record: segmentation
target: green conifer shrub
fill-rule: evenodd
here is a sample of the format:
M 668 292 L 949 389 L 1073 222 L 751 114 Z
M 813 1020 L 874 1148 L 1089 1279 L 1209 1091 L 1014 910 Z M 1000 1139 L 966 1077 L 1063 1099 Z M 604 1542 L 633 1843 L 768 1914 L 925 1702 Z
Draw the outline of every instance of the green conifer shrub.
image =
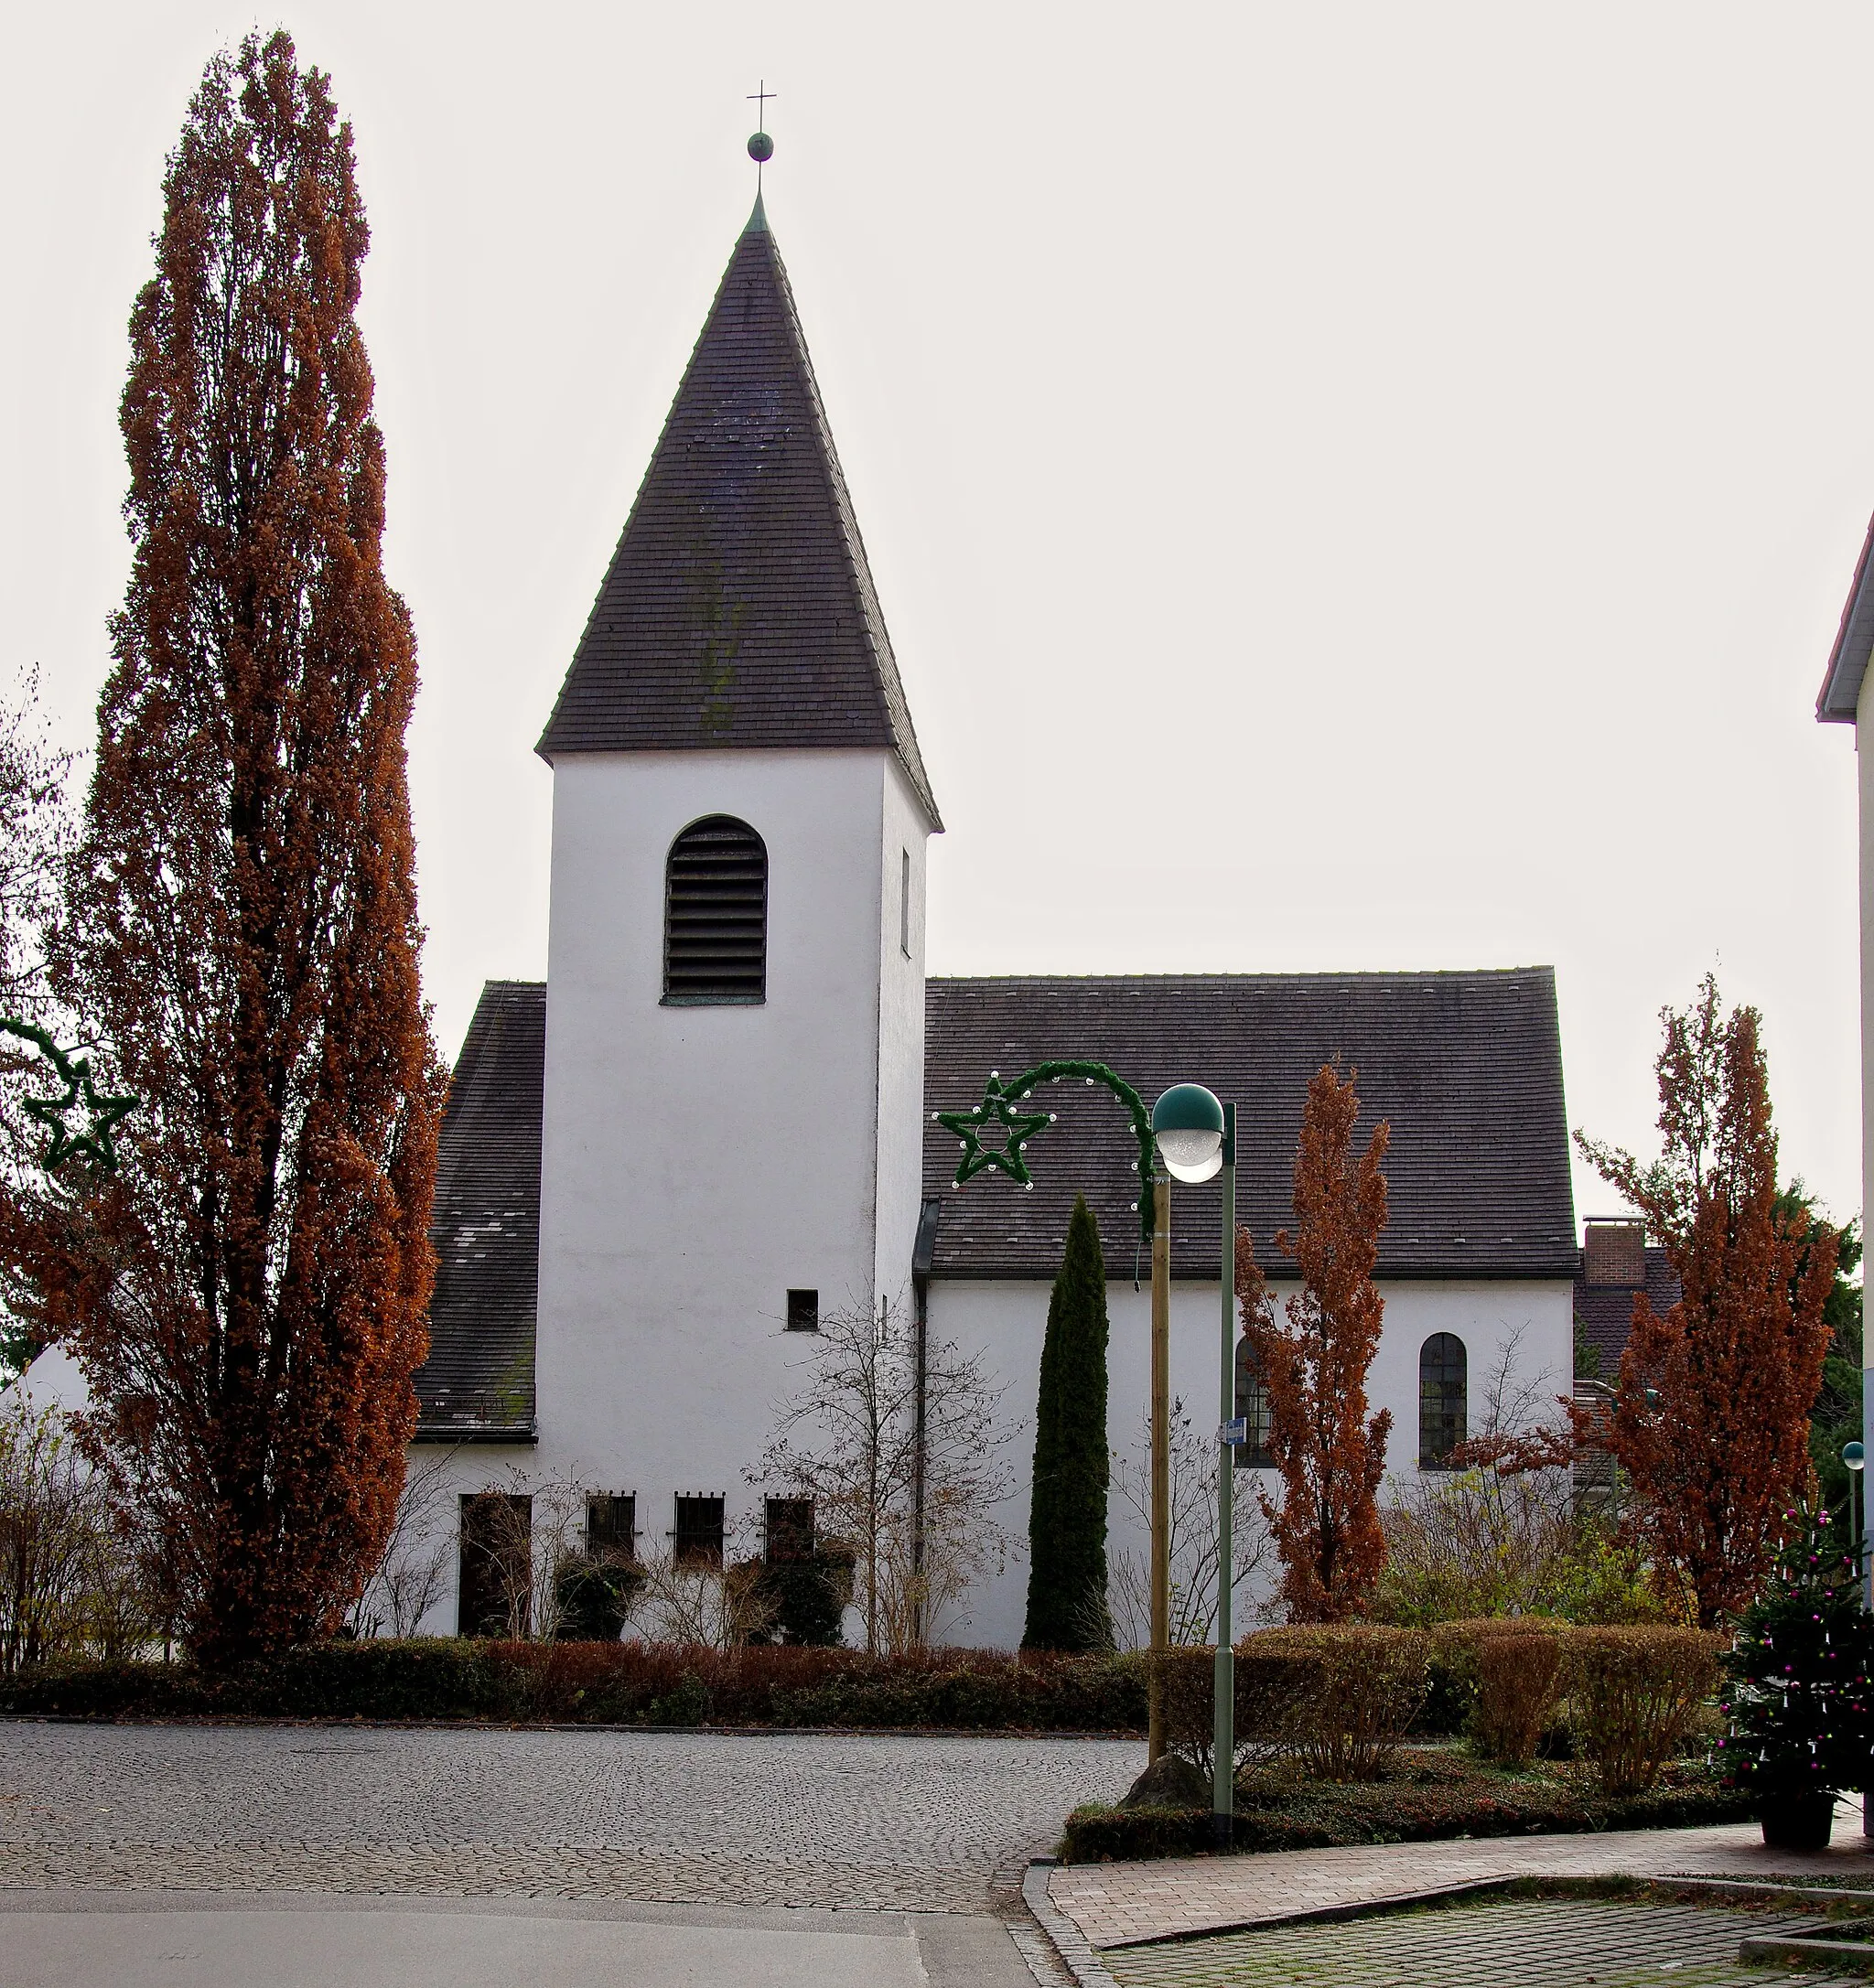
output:
M 1770 1802 L 1866 1785 L 1874 1722 L 1870 1717 L 1870 1620 L 1861 1608 L 1854 1556 L 1842 1551 L 1826 1508 L 1817 1513 L 1797 1509 L 1788 1515 L 1790 1532 L 1767 1584 L 1739 1620 L 1735 1643 L 1724 1664 L 1729 1678 L 1722 1703 L 1729 1729 L 1719 1746 L 1729 1782 Z
M 1107 1430 L 1107 1318 L 1104 1267 L 1096 1222 L 1082 1197 L 1077 1198 L 1069 1224 L 1061 1267 L 1051 1294 L 1040 1367 L 1030 1525 L 1030 1568 L 1024 1649 L 1076 1651 L 1111 1648 L 1106 1551 L 1109 1458 Z

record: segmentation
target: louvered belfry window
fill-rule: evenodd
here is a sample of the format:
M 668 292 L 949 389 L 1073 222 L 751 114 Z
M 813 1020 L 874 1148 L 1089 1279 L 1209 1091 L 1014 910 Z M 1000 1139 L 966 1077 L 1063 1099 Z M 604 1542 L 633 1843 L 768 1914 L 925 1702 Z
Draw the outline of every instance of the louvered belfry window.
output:
M 667 860 L 664 1001 L 667 1005 L 757 1005 L 765 999 L 767 853 L 761 838 L 748 823 L 727 816 L 709 816 L 691 824 L 673 842 Z

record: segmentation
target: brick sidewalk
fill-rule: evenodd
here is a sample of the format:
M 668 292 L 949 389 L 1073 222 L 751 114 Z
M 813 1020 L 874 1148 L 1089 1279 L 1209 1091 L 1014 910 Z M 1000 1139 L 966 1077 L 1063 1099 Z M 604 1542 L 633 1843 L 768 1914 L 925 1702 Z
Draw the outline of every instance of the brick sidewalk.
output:
M 1846 1796 L 1838 1808 L 1834 1842 L 1828 1851 L 1809 1856 L 1766 1851 L 1756 1825 L 1363 1846 L 1223 1857 L 1064 1866 L 1050 1873 L 1048 1895 L 1095 1949 L 1236 1926 L 1272 1923 L 1338 1907 L 1375 1904 L 1500 1877 L 1599 1875 L 1865 1878 L 1874 1889 L 1874 1850 L 1862 1836 L 1858 1798 Z

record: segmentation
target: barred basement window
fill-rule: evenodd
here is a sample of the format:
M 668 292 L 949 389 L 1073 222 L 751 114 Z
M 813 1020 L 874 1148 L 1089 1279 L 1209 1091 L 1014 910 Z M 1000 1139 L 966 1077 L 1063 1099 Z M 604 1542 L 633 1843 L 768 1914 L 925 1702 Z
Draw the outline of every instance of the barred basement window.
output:
M 589 1494 L 587 1500 L 587 1543 L 588 1553 L 624 1564 L 636 1563 L 635 1495 L 615 1494 Z
M 1428 1338 L 1422 1345 L 1419 1366 L 1419 1432 L 1418 1462 L 1420 1469 L 1448 1470 L 1452 1451 L 1467 1439 L 1468 1356 L 1463 1341 L 1452 1333 L 1437 1333 Z
M 678 1496 L 675 1500 L 675 1526 L 673 1535 L 673 1558 L 679 1566 L 722 1567 L 724 1558 L 725 1501 L 722 1496 Z
M 814 1508 L 813 1499 L 769 1498 L 765 1504 L 766 1560 L 770 1564 L 784 1564 L 812 1561 L 815 1547 Z
M 1235 1359 L 1235 1413 L 1246 1422 L 1246 1441 L 1234 1446 L 1233 1460 L 1236 1468 L 1273 1468 L 1274 1459 L 1269 1447 L 1272 1422 L 1268 1392 L 1253 1344 L 1246 1336 L 1238 1338 Z
M 703 818 L 684 830 L 669 848 L 666 869 L 664 1005 L 757 1005 L 765 1000 L 767 852 L 761 838 L 746 822 L 720 815 Z

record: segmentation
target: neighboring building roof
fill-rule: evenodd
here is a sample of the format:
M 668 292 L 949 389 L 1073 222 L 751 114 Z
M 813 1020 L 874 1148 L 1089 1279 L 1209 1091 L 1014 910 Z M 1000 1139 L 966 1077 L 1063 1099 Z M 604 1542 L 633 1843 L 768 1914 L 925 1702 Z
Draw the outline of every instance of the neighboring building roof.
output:
M 430 1311 L 431 1353 L 415 1378 L 420 1405 L 418 1440 L 532 1440 L 534 1427 L 534 1365 L 546 990 L 540 983 L 486 983 L 455 1069 L 440 1136 L 431 1238 L 439 1261 Z
M 1874 645 L 1874 519 L 1870 521 L 1817 701 L 1817 722 L 1855 722 L 1862 682 Z
M 934 979 L 928 984 L 924 1193 L 942 1200 L 932 1273 L 936 1277 L 1053 1277 L 1074 1196 L 1083 1192 L 1098 1218 L 1110 1275 L 1130 1267 L 1137 1230 L 1136 1144 L 1120 1106 L 1104 1090 L 1062 1081 L 1036 1093 L 1032 1108 L 1060 1114 L 1027 1148 L 1036 1187 L 1027 1192 L 994 1170 L 953 1188 L 958 1142 L 927 1114 L 975 1103 L 992 1069 L 1007 1080 L 1044 1058 L 1091 1058 L 1107 1063 L 1150 1101 L 1173 1081 L 1196 1080 L 1239 1106 L 1237 1205 L 1266 1270 L 1281 1272 L 1272 1233 L 1292 1223 L 1292 1166 L 1306 1087 L 1323 1061 L 1359 1070 L 1361 1144 L 1379 1118 L 1389 1120 L 1389 1226 L 1382 1239 L 1379 1270 L 1386 1277 L 1573 1277 L 1578 1258 L 1554 973 L 1546 967 L 1502 972 L 1096 978 Z M 1217 1187 L 1172 1188 L 1173 1273 L 1215 1280 L 1219 1253 Z
M 759 205 L 731 258 L 538 748 L 545 758 L 589 751 L 868 747 L 895 750 L 934 829 L 942 829 L 851 500 L 826 420 L 781 259 Z
M 1599 1381 L 1610 1385 L 1616 1381 L 1630 1331 L 1635 1297 L 1642 1290 L 1655 1313 L 1663 1316 L 1681 1298 L 1681 1287 L 1662 1248 L 1644 1245 L 1642 1227 L 1638 1221 L 1589 1221 L 1574 1288 L 1574 1314 L 1585 1338 L 1599 1355 Z

